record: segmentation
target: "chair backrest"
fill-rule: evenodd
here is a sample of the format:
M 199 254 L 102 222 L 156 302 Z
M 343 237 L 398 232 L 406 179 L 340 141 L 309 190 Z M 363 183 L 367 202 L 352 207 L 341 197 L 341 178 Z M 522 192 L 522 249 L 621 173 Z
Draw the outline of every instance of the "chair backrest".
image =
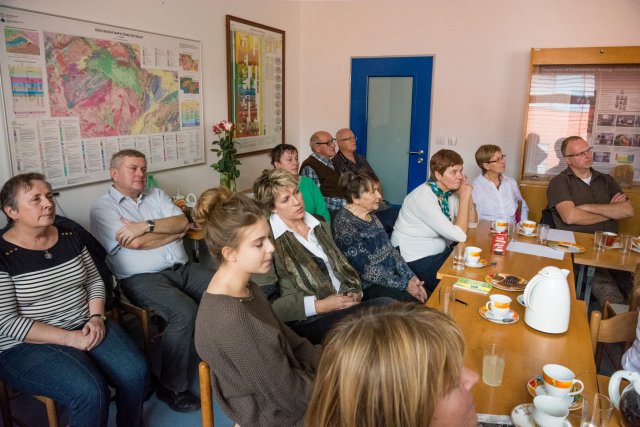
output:
M 541 214 L 541 218 L 539 222 L 542 224 L 547 224 L 551 226 L 549 227 L 555 228 L 555 225 L 552 212 L 547 206 L 546 208 L 542 210 Z
M 591 315 L 590 324 L 593 354 L 596 355 L 597 343 L 625 343 L 632 342 L 636 337 L 636 328 L 638 320 L 638 313 L 634 311 L 630 312 L 622 313 L 608 319 L 602 320 L 602 315 L 600 311 L 594 310 Z
M 632 292 L 631 290 L 630 298 L 629 311 L 637 311 L 640 298 L 640 263 L 638 263 L 636 267 L 634 278 Z
M 210 369 L 209 365 L 204 361 L 199 362 L 199 373 L 200 395 L 201 403 L 202 425 L 204 427 L 214 427 L 214 421 L 213 406 L 211 382 Z

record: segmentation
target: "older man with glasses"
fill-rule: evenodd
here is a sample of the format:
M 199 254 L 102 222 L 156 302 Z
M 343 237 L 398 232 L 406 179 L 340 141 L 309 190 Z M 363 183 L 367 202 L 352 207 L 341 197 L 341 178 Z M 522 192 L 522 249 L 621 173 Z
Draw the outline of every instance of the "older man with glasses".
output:
M 341 173 L 333 164 L 331 160 L 336 154 L 336 139 L 329 133 L 325 131 L 317 131 L 310 137 L 310 146 L 312 153 L 301 165 L 300 175 L 305 176 L 313 180 L 319 188 L 324 198 L 327 208 L 332 216 L 347 203 L 343 195 L 338 183 Z
M 342 173 L 347 172 L 357 173 L 361 170 L 365 169 L 376 175 L 364 156 L 356 154 L 356 145 L 357 139 L 351 129 L 344 128 L 336 131 L 336 139 L 338 147 L 338 152 L 332 159 L 333 166 Z
M 593 162 L 592 148 L 581 136 L 570 136 L 562 141 L 561 152 L 568 167 L 551 180 L 547 190 L 548 206 L 552 213 L 556 229 L 591 233 L 598 230 L 613 232 L 617 232 L 617 220 L 634 216 L 634 210 L 631 202 L 611 175 L 602 173 L 592 168 Z M 603 269 L 597 269 L 592 292 L 600 302 L 604 303 L 605 298 L 617 303 L 623 302 L 624 298 L 608 271 Z M 623 283 L 627 280 L 618 280 L 619 285 Z

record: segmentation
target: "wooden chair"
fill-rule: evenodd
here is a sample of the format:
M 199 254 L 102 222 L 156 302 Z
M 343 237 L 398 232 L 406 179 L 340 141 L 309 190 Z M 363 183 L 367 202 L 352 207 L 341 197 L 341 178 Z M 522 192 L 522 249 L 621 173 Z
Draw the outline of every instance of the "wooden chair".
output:
M 11 427 L 15 423 L 21 426 L 26 426 L 26 424 L 13 416 L 10 409 L 10 399 L 19 395 L 19 392 L 15 392 L 9 393 L 8 389 L 5 383 L 0 380 L 0 410 L 1 418 L 5 427 Z M 53 399 L 43 396 L 33 396 L 38 400 L 44 404 L 46 408 L 49 427 L 59 427 L 56 407 Z
M 638 312 L 632 312 L 622 313 L 614 317 L 607 319 L 602 319 L 602 315 L 598 310 L 594 310 L 591 315 L 590 322 L 591 337 L 594 356 L 598 361 L 597 352 L 599 343 L 624 343 L 628 348 L 636 337 L 636 329 L 638 318 Z M 609 377 L 601 375 L 597 375 L 598 386 L 601 393 L 608 395 L 608 389 Z M 599 361 L 596 366 L 598 369 Z
M 151 310 L 139 307 L 132 303 L 124 294 L 121 290 L 119 282 L 114 278 L 113 286 L 114 292 L 114 308 L 112 311 L 112 317 L 122 326 L 124 321 L 123 315 L 132 315 L 140 321 L 142 332 L 142 345 L 143 351 L 150 364 L 152 360 L 152 345 L 153 341 L 160 333 L 152 337 L 151 328 L 151 320 L 155 313 Z
M 210 368 L 206 361 L 201 361 L 199 364 L 199 373 L 200 395 L 201 402 L 202 424 L 203 427 L 214 427 L 214 421 L 213 404 L 211 383 Z
M 637 311 L 640 298 L 640 262 L 636 267 L 634 275 L 633 287 L 630 296 L 630 302 L 628 305 L 624 304 L 612 303 L 606 300 L 603 310 L 603 318 L 606 319 L 621 313 L 632 311 Z

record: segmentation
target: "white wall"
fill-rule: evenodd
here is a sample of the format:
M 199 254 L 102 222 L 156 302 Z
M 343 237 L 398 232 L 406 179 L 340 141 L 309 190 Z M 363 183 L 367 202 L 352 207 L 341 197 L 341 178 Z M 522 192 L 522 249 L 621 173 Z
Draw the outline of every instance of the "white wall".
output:
M 199 40 L 203 41 L 204 98 L 206 141 L 212 140 L 211 125 L 227 115 L 224 15 L 230 14 L 286 30 L 286 142 L 299 146 L 301 160 L 309 154 L 308 138 L 317 129 L 333 131 L 349 124 L 349 58 L 356 56 L 435 55 L 432 108 L 431 151 L 436 151 L 435 136 L 457 136 L 459 143 L 455 148 L 463 157 L 470 177 L 478 174 L 472 155 L 479 144 L 492 143 L 500 144 L 509 159 L 507 173 L 519 178 L 523 117 L 530 47 L 570 47 L 636 45 L 640 43 L 640 0 L 436 0 L 298 1 L 247 0 L 83 0 L 0 0 L 0 4 Z M 207 166 L 216 159 L 208 152 L 207 165 L 189 167 L 155 174 L 162 187 L 171 195 L 177 191 L 198 193 L 218 183 L 218 175 Z M 105 191 L 107 182 L 62 190 L 59 200 L 68 215 L 87 226 L 90 202 Z M 243 158 L 239 188 L 248 188 L 262 169 L 269 166 L 267 155 Z M 0 159 L 0 183 L 7 179 L 9 167 L 5 132 L 1 128 Z
M 520 178 L 520 157 L 530 51 L 532 47 L 574 47 L 640 45 L 640 0 L 371 0 L 367 1 L 302 2 L 301 87 L 301 139 L 304 143 L 315 130 L 324 129 L 332 132 L 349 124 L 350 57 L 362 56 L 435 55 L 432 104 L 431 153 L 443 147 L 435 145 L 436 136 L 458 136 L 458 145 L 454 149 L 464 157 L 466 172 L 471 178 L 480 173 L 473 156 L 478 145 L 492 143 L 500 145 L 508 157 L 507 174 Z M 304 158 L 309 154 L 308 145 L 304 145 L 299 157 Z
M 190 0 L 82 0 L 3 0 L 0 5 L 9 6 L 152 32 L 193 39 L 202 41 L 204 120 L 206 134 L 207 164 L 154 173 L 161 187 L 169 194 L 175 194 L 179 188 L 182 194 L 192 192 L 199 195 L 204 189 L 219 185 L 219 175 L 207 165 L 216 161 L 215 154 L 208 151 L 209 142 L 214 139 L 210 127 L 227 116 L 227 92 L 225 36 L 225 15 L 229 14 L 281 29 L 286 31 L 286 139 L 296 140 L 299 134 L 299 73 L 300 5 L 296 2 L 286 2 L 258 0 L 218 0 L 212 1 Z M 88 227 L 90 202 L 105 192 L 109 183 L 104 182 L 61 190 L 58 200 L 67 215 Z M 267 154 L 242 158 L 241 174 L 238 185 L 240 189 L 249 188 L 263 168 L 270 167 Z M 6 133 L 2 127 L 0 147 L 0 182 L 4 183 L 10 174 Z M 4 214 L 0 222 L 4 225 Z

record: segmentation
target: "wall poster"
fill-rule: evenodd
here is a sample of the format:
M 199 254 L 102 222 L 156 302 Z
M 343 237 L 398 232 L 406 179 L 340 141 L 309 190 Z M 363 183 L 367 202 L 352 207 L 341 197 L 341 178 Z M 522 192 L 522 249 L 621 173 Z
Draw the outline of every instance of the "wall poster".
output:
M 624 165 L 633 170 L 633 182 L 640 182 L 640 64 L 595 64 L 591 65 L 534 65 L 532 71 L 527 117 L 525 161 L 523 179 L 533 181 L 547 181 L 567 167 L 560 151 L 561 140 L 571 135 L 582 136 L 593 148 L 593 167 L 599 171 L 611 174 L 616 166 Z
M 149 172 L 202 163 L 205 162 L 202 93 L 201 42 L 0 6 L 0 75 L 13 174 L 36 171 L 43 173 L 56 189 L 109 179 L 109 162 L 112 155 L 121 149 L 134 148 L 147 155 Z
M 283 143 L 284 125 L 284 106 L 285 81 L 284 77 L 285 61 L 285 32 L 277 29 L 228 15 L 226 19 L 227 35 L 228 84 L 229 120 L 235 124 L 234 140 L 238 142 L 238 152 L 240 156 L 268 152 L 276 145 Z

